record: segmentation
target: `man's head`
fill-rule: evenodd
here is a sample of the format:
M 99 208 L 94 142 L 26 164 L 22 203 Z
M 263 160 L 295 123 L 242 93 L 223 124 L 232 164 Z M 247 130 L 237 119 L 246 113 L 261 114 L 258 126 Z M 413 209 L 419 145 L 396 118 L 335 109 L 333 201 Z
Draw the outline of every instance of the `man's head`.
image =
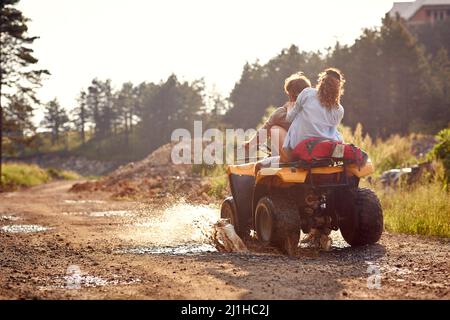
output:
M 289 97 L 290 102 L 295 102 L 299 94 L 306 88 L 311 87 L 311 83 L 309 79 L 302 73 L 304 72 L 298 72 L 294 74 L 293 74 L 287 78 L 286 78 L 285 82 L 284 89 L 286 93 Z

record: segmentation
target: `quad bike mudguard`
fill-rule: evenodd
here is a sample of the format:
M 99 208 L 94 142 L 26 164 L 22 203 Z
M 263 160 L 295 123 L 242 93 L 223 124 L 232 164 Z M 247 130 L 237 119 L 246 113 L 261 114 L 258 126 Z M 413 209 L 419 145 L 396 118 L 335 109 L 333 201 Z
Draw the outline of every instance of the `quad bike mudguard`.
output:
M 251 164 L 234 166 L 228 167 L 228 175 L 231 192 L 236 206 L 238 225 L 244 227 L 244 229 L 250 229 L 252 222 L 252 208 L 253 192 L 256 180 L 254 174 L 254 163 Z

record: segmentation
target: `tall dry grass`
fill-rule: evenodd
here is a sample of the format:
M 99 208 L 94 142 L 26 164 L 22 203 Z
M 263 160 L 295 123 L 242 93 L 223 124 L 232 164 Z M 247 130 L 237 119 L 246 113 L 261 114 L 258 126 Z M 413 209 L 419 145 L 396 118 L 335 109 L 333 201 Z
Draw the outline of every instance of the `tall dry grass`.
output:
M 450 237 L 450 195 L 448 191 L 442 187 L 441 181 L 435 180 L 431 181 L 426 181 L 413 186 L 401 186 L 396 189 L 387 189 L 375 188 L 376 192 L 380 199 L 384 213 L 385 229 L 389 231 L 402 233 Z
M 412 144 L 413 140 L 418 138 L 418 134 L 413 134 L 403 137 L 398 135 L 394 135 L 385 140 L 379 139 L 374 140 L 367 134 L 363 136 L 363 127 L 359 123 L 353 132 L 349 127 L 341 126 L 340 130 L 346 143 L 352 143 L 361 148 L 368 153 L 371 160 L 374 165 L 376 171 L 374 176 L 378 176 L 383 172 L 391 169 L 413 165 L 423 160 L 416 157 L 412 152 Z

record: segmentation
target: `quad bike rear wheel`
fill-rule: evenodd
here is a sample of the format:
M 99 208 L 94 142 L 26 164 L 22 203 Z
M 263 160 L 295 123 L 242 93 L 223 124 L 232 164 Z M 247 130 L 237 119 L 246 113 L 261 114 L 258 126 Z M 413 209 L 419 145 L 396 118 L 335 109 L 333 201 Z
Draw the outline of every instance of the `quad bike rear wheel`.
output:
M 228 197 L 222 202 L 221 207 L 221 213 L 220 215 L 222 219 L 228 219 L 230 223 L 231 224 L 232 224 L 236 232 L 239 236 L 240 229 L 239 231 L 239 225 L 237 217 L 237 212 L 235 204 L 233 197 L 229 196 L 231 197 Z
M 255 220 L 256 234 L 259 241 L 264 245 L 272 245 L 278 248 L 284 253 L 290 255 L 294 255 L 299 242 L 300 234 L 300 216 L 295 202 L 282 196 L 275 195 L 261 198 L 258 202 L 255 213 Z
M 339 224 L 342 235 L 346 242 L 353 246 L 359 246 L 376 243 L 380 239 L 383 229 L 383 213 L 379 199 L 373 191 L 367 188 L 360 188 L 355 191 L 354 195 L 346 198 L 351 198 L 346 201 L 352 201 L 353 203 L 345 206 L 340 209 L 341 220 Z

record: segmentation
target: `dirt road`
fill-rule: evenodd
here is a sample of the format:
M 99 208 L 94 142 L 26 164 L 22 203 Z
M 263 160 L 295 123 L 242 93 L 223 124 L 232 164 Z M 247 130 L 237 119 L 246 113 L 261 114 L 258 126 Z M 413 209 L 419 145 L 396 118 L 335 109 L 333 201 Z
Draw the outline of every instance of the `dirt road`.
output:
M 335 245 L 331 252 L 319 252 L 301 247 L 297 256 L 293 258 L 284 257 L 273 250 L 262 250 L 250 243 L 251 254 L 225 254 L 217 252 L 207 242 L 202 232 L 218 214 L 217 208 L 191 205 L 181 202 L 164 205 L 160 202 L 144 203 L 109 200 L 107 194 L 96 193 L 78 194 L 68 193 L 71 182 L 57 182 L 19 192 L 0 195 L 0 299 L 35 298 L 91 299 L 95 298 L 144 299 L 334 299 L 412 298 L 450 299 L 450 240 L 384 233 L 379 244 L 360 248 L 350 248 L 343 243 L 338 234 L 334 235 Z

